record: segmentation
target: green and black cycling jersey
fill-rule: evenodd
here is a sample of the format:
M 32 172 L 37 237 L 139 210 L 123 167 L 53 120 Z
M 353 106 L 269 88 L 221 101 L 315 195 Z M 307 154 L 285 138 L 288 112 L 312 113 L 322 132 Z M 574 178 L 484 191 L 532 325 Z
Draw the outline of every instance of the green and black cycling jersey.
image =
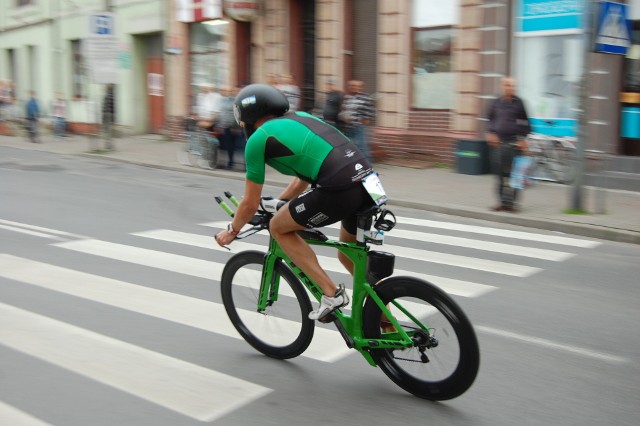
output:
M 339 190 L 347 188 L 373 172 L 372 165 L 347 137 L 332 126 L 307 113 L 296 112 L 268 120 L 258 128 L 248 140 L 245 150 L 246 172 L 247 179 L 258 184 L 263 184 L 265 179 L 265 168 L 268 164 L 282 174 L 295 176 L 319 188 Z

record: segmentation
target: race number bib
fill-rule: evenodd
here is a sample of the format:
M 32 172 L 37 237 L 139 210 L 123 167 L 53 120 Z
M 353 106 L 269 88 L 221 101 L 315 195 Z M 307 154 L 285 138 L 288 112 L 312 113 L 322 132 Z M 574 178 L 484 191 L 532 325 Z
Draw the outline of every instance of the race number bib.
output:
M 362 182 L 365 188 L 375 203 L 379 206 L 385 203 L 388 199 L 387 195 L 383 188 L 380 180 L 377 174 L 373 173 L 364 178 Z

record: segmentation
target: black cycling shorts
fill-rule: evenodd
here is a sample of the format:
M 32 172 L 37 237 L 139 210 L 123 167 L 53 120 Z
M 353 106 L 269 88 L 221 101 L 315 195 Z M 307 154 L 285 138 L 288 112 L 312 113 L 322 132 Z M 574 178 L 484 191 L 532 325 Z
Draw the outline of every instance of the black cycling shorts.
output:
M 289 206 L 290 213 L 295 222 L 305 227 L 312 228 L 324 226 L 342 221 L 342 225 L 350 234 L 356 235 L 357 221 L 356 212 L 374 205 L 373 200 L 362 184 L 358 183 L 346 189 L 335 191 L 318 188 L 311 188 L 301 194 L 296 198 L 290 201 Z

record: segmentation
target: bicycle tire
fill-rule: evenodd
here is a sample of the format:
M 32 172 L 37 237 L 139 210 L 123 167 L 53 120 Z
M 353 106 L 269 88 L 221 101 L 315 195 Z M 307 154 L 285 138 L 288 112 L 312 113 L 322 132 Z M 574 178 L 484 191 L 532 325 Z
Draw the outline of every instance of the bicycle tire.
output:
M 257 251 L 245 251 L 235 255 L 226 263 L 221 280 L 221 291 L 223 303 L 231 322 L 243 338 L 253 347 L 269 357 L 280 359 L 287 359 L 295 357 L 303 353 L 311 343 L 314 333 L 314 322 L 307 317 L 312 308 L 309 298 L 303 286 L 292 271 L 280 263 L 276 263 L 275 272 L 280 278 L 278 299 L 263 312 L 257 312 L 257 304 L 265 253 Z
M 463 394 L 473 384 L 479 368 L 480 356 L 477 338 L 472 325 L 458 304 L 444 292 L 428 282 L 412 277 L 391 277 L 375 287 L 376 293 L 391 310 L 405 331 L 419 328 L 390 303 L 395 300 L 402 299 L 402 305 L 406 307 L 430 329 L 429 335 L 438 339 L 438 346 L 422 349 L 429 360 L 425 363 L 420 350 L 417 346 L 402 350 L 382 349 L 372 349 L 371 354 L 378 365 L 387 376 L 400 387 L 415 396 L 429 400 L 448 400 Z M 365 337 L 378 338 L 382 336 L 383 319 L 381 310 L 371 298 L 367 298 L 363 311 L 363 332 Z M 453 349 L 453 354 L 447 351 Z

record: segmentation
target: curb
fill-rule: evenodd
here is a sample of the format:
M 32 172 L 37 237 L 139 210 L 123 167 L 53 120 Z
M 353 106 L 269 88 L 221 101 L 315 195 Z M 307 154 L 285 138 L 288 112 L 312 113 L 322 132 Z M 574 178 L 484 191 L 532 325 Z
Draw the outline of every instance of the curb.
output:
M 558 219 L 550 220 L 530 217 L 525 214 L 511 214 L 495 213 L 478 209 L 462 208 L 457 206 L 419 202 L 403 199 L 391 199 L 388 204 L 392 206 L 397 206 L 467 218 L 482 220 L 549 231 L 617 242 L 636 244 L 640 245 L 640 232 L 632 231 L 610 227 L 572 222 Z M 221 177 L 227 179 L 244 180 L 244 174 L 222 170 L 210 170 L 195 168 L 174 166 L 113 157 L 106 154 L 95 154 L 88 152 L 82 153 L 70 153 L 62 155 L 76 155 L 88 158 L 97 158 L 145 167 L 179 172 Z M 280 187 L 286 187 L 288 183 L 267 177 L 265 185 Z
M 389 200 L 389 206 L 397 206 L 474 219 L 503 223 L 549 231 L 611 241 L 635 244 L 640 244 L 640 233 L 631 231 L 595 225 L 582 224 L 566 221 L 548 220 L 529 217 L 525 215 L 518 215 L 487 212 L 475 209 L 466 209 L 455 206 L 441 205 L 398 199 Z M 100 158 L 157 169 L 221 177 L 229 179 L 244 180 L 244 175 L 233 172 L 229 172 L 221 170 L 209 170 L 148 163 L 117 158 L 102 154 L 83 153 L 79 155 L 94 158 Z M 288 183 L 267 178 L 264 184 L 279 187 L 286 187 Z

